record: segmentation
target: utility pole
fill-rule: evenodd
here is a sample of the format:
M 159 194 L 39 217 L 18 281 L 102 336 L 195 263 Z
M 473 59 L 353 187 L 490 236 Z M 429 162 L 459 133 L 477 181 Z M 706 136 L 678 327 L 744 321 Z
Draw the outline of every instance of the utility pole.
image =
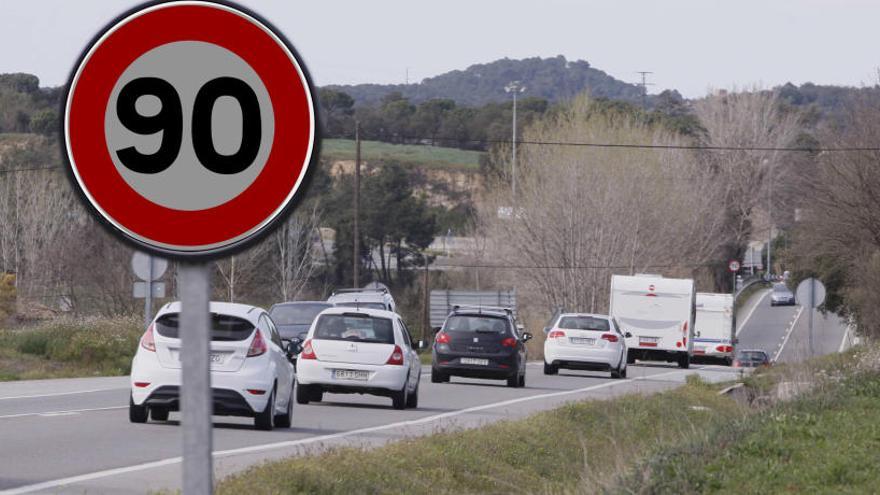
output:
M 422 305 L 422 340 L 427 343 L 429 332 L 428 332 L 430 325 L 429 308 L 429 281 L 428 260 L 427 255 L 423 253 L 424 268 L 423 273 L 424 271 L 423 283 L 424 291 Z
M 767 280 L 771 280 L 772 273 L 771 254 L 772 250 L 773 230 L 772 212 L 773 180 L 772 174 L 773 170 L 773 163 L 768 161 L 767 159 L 764 159 L 764 163 L 768 168 L 768 234 L 767 257 Z
M 647 94 L 647 86 L 655 84 L 651 83 L 648 83 L 646 79 L 648 74 L 653 74 L 653 72 L 647 71 L 637 71 L 637 73 L 641 75 L 641 81 L 640 85 L 642 89 L 642 108 L 647 111 L 647 104 L 646 100 Z
M 516 168 L 517 146 L 517 94 L 524 92 L 526 88 L 518 81 L 514 81 L 505 86 L 505 91 L 513 94 L 512 136 L 512 163 L 511 167 L 512 181 L 512 194 L 514 203 L 515 203 L 516 193 Z
M 360 193 L 361 143 L 359 133 L 359 122 L 355 121 L 355 131 L 356 151 L 354 177 L 354 195 L 353 244 L 353 287 L 359 287 L 359 260 L 360 256 L 359 229 Z

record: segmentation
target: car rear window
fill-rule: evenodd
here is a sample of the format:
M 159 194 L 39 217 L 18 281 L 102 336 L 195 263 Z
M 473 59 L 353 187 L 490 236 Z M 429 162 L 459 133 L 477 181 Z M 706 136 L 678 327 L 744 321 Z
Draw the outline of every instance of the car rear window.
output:
M 361 308 L 370 309 L 374 309 L 385 310 L 387 309 L 384 303 L 374 302 L 343 302 L 341 303 L 337 303 L 336 306 L 341 307 Z
M 215 341 L 241 341 L 246 339 L 254 332 L 254 326 L 248 321 L 244 319 L 228 315 L 213 313 L 211 315 L 211 339 Z M 155 322 L 154 328 L 159 335 L 169 338 L 179 338 L 179 313 L 168 313 L 158 318 Z
M 558 327 L 562 329 L 582 330 L 605 331 L 610 331 L 610 325 L 608 319 L 585 316 L 568 316 L 561 318 Z
M 763 352 L 749 351 L 740 352 L 738 359 L 741 361 L 747 361 L 762 362 L 767 360 L 767 356 Z
M 322 303 L 305 303 L 301 304 L 280 305 L 273 308 L 269 314 L 277 325 L 310 325 L 320 312 L 333 306 L 332 304 Z
M 319 317 L 313 337 L 319 340 L 340 340 L 356 342 L 395 344 L 392 320 L 387 318 L 375 317 L 366 314 L 348 313 L 341 314 L 326 314 Z
M 495 333 L 499 334 L 507 332 L 508 328 L 508 324 L 506 319 L 498 317 L 470 315 L 455 315 L 448 318 L 444 330 L 446 332 L 466 332 L 489 333 Z

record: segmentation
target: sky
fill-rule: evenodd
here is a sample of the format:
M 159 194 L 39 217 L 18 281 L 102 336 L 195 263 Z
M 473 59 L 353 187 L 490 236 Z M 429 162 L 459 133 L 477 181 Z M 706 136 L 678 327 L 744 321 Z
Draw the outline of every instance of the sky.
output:
M 649 93 L 675 88 L 687 97 L 698 97 L 713 89 L 758 86 L 771 87 L 789 82 L 846 85 L 874 84 L 880 64 L 880 0 L 608 0 L 604 1 L 546 0 L 528 2 L 511 0 L 449 0 L 429 2 L 406 0 L 339 1 L 327 0 L 239 0 L 278 27 L 300 52 L 316 84 L 393 83 L 413 82 L 442 73 L 502 58 L 549 57 L 562 55 L 571 60 L 581 59 L 623 81 L 639 82 L 637 71 L 651 71 Z M 141 2 L 125 0 L 0 0 L 0 72 L 26 72 L 38 75 L 44 87 L 64 84 L 77 58 L 91 37 L 114 17 Z

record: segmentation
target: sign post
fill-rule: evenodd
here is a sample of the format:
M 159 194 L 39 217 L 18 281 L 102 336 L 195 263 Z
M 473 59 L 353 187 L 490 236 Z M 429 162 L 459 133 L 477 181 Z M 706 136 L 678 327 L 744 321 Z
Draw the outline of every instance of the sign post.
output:
M 813 326 L 815 308 L 819 307 L 824 303 L 826 295 L 826 289 L 823 283 L 816 279 L 811 277 L 800 282 L 797 288 L 795 297 L 797 302 L 808 309 L 808 324 L 809 332 L 808 336 L 810 355 L 811 357 L 815 355 L 814 343 Z
M 212 406 L 209 359 L 211 330 L 209 260 L 244 248 L 269 232 L 291 209 L 316 160 L 318 140 L 314 90 L 307 72 L 293 46 L 267 22 L 255 14 L 231 3 L 194 0 L 158 2 L 138 7 L 108 24 L 83 51 L 69 80 L 64 109 L 63 141 L 73 184 L 92 213 L 112 232 L 145 253 L 144 272 L 145 321 L 149 318 L 159 270 L 154 264 L 155 256 L 180 260 L 182 372 L 180 399 L 183 416 L 183 494 L 212 493 Z M 141 264 L 132 262 L 136 273 Z
M 740 261 L 736 260 L 729 261 L 728 268 L 732 275 L 733 282 L 732 283 L 732 293 L 735 294 L 736 292 L 736 274 L 741 267 Z
M 134 297 L 144 297 L 145 301 L 144 318 L 145 329 L 150 324 L 152 317 L 152 301 L 154 297 L 164 297 L 164 286 L 161 282 L 156 283 L 165 273 L 168 265 L 167 260 L 138 251 L 136 251 L 132 257 L 131 265 L 136 276 L 143 282 L 141 283 L 135 282 L 134 293 Z

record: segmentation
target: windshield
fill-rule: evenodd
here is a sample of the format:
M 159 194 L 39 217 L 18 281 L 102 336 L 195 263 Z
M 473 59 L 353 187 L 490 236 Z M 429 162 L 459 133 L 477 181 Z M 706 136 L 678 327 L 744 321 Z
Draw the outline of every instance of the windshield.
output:
M 357 308 L 374 309 L 385 310 L 387 309 L 383 303 L 373 302 L 342 302 L 335 305 L 338 307 L 348 307 Z
M 387 318 L 373 317 L 363 314 L 345 313 L 343 314 L 326 314 L 319 317 L 314 334 L 314 339 L 323 340 L 341 340 L 359 342 L 395 344 L 392 320 Z
M 609 331 L 610 327 L 609 322 L 607 319 L 588 316 L 566 316 L 561 319 L 558 327 L 562 329 L 584 330 L 603 331 Z
M 491 333 L 501 334 L 506 332 L 508 327 L 506 319 L 500 317 L 482 316 L 477 316 L 455 315 L 448 318 L 444 331 L 447 332 L 468 332 Z
M 333 304 L 323 303 L 304 303 L 300 304 L 294 304 L 274 306 L 269 314 L 277 325 L 310 325 L 320 312 L 325 309 L 333 307 Z
M 757 351 L 744 351 L 739 353 L 738 359 L 741 361 L 747 361 L 762 362 L 767 360 L 767 356 L 763 352 Z
M 232 316 L 213 313 L 211 315 L 212 326 L 211 339 L 214 341 L 241 341 L 246 339 L 253 333 L 254 327 L 250 322 L 244 319 Z M 169 338 L 179 338 L 179 313 L 168 313 L 158 318 L 155 322 L 154 328 L 159 335 Z

